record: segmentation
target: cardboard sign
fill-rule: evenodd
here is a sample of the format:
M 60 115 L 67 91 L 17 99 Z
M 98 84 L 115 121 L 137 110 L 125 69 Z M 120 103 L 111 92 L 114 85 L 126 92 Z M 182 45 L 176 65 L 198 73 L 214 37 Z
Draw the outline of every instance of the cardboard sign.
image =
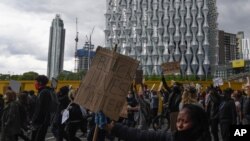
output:
M 231 84 L 232 83 L 228 82 L 228 87 L 231 88 Z
M 11 88 L 14 92 L 19 93 L 20 91 L 21 86 L 21 82 L 13 80 L 10 80 L 9 84 Z
M 69 110 L 67 109 L 65 109 L 62 114 L 62 119 L 61 124 L 63 124 L 69 117 Z
M 83 79 L 80 86 L 76 97 L 74 102 L 94 112 L 98 112 L 101 111 L 107 116 L 113 120 L 118 120 L 121 111 L 126 100 L 126 98 L 131 82 L 134 78 L 135 73 L 139 64 L 139 62 L 127 56 L 122 55 L 104 48 L 98 47 L 96 53 L 95 57 L 94 57 L 90 68 L 86 75 Z
M 154 89 L 155 85 L 155 83 L 154 83 L 151 88 L 150 91 L 152 91 Z
M 119 116 L 124 118 L 128 118 L 128 113 L 127 106 L 127 102 L 125 102 L 123 106 L 122 111 L 121 111 Z
M 222 86 L 223 85 L 223 81 L 222 78 L 218 77 L 217 78 L 213 78 L 213 82 L 214 86 Z
M 136 70 L 135 84 L 142 84 L 143 82 L 143 70 Z
M 161 66 L 164 74 L 168 74 L 179 73 L 180 71 L 180 63 L 178 62 L 166 62 L 168 63 L 163 63 Z

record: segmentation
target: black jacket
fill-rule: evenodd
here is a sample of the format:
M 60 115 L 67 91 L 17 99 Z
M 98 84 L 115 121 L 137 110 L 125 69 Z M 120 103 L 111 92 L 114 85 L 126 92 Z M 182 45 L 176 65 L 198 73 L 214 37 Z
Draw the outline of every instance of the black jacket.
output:
M 246 120 L 247 120 L 247 124 L 250 124 L 250 97 L 248 96 L 245 101 L 243 108 L 243 114 Z
M 118 124 L 115 124 L 111 132 L 111 134 L 112 134 L 117 137 L 123 140 L 128 141 L 173 141 L 173 135 L 167 132 L 156 132 L 144 130 L 134 129 L 136 128 L 130 128 L 117 123 Z
M 233 124 L 236 124 L 236 116 L 237 116 L 235 103 L 233 99 L 228 99 L 226 100 L 225 100 L 221 103 L 219 113 L 219 117 L 220 123 L 225 122 Z
M 219 107 L 221 103 L 221 97 L 217 94 L 213 94 L 215 95 L 209 95 L 209 99 L 207 107 L 207 113 L 210 120 L 217 119 L 219 118 Z
M 59 105 L 57 111 L 56 110 L 55 120 L 53 122 L 53 126 L 58 126 L 62 124 L 61 122 L 62 120 L 62 111 L 68 107 L 70 103 L 70 98 L 69 100 L 68 95 L 62 95 L 58 94 Z
M 48 125 L 50 124 L 50 113 L 49 108 L 51 99 L 50 92 L 49 93 L 50 88 L 43 88 L 38 91 L 38 95 L 37 97 L 35 109 L 32 119 L 32 124 L 35 128 L 36 127 L 43 125 L 43 124 Z
M 176 132 L 172 133 L 168 132 L 161 132 L 142 130 L 128 127 L 117 123 L 118 124 L 115 124 L 111 131 L 111 134 L 119 138 L 120 139 L 127 141 L 211 141 L 210 135 L 208 131 L 208 134 L 204 134 L 202 131 L 196 132 L 195 136 L 190 136 L 190 133 L 192 134 L 192 132 L 188 132 L 185 131 L 181 133 L 182 132 Z

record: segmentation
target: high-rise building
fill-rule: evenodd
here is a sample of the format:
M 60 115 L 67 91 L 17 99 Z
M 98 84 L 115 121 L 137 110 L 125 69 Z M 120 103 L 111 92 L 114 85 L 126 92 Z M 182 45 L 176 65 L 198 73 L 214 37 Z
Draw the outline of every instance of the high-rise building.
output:
M 91 44 L 91 48 L 89 42 L 85 42 L 85 44 L 83 48 L 82 49 L 78 49 L 76 53 L 76 57 L 78 58 L 77 67 L 78 65 L 77 69 L 77 73 L 78 72 L 83 70 L 86 71 L 88 70 L 92 60 L 95 55 L 95 52 L 91 50 L 95 49 L 94 48 L 94 46 L 95 45 Z M 89 49 L 90 46 L 90 51 Z
M 244 38 L 244 33 L 245 32 L 241 31 L 237 33 L 236 37 L 237 39 L 236 38 L 237 42 L 237 50 L 238 54 L 237 59 L 243 59 L 243 48 L 242 50 L 243 46 L 242 41 Z
M 130 56 L 140 61 L 140 67 L 143 71 L 144 75 L 157 75 L 161 73 L 161 64 L 165 62 L 170 62 L 179 61 L 182 75 L 195 75 L 202 76 L 212 74 L 218 64 L 218 42 L 217 19 L 218 16 L 216 4 L 216 0 L 106 0 L 106 8 L 107 8 L 105 16 L 106 20 L 105 35 L 105 47 L 113 47 L 116 43 L 118 46 L 118 51 L 123 54 Z
M 60 74 L 59 73 L 63 71 L 64 54 L 65 36 L 65 32 L 63 20 L 59 17 L 61 16 L 57 14 L 55 18 L 54 20 L 53 18 L 52 24 L 50 28 L 49 48 L 48 55 L 48 61 L 47 72 L 47 76 L 51 79 L 52 77 L 56 77 Z
M 238 59 L 237 57 L 239 56 L 238 54 L 236 40 L 236 34 L 231 33 L 227 33 L 221 30 L 219 32 L 219 65 L 223 65 L 230 61 Z

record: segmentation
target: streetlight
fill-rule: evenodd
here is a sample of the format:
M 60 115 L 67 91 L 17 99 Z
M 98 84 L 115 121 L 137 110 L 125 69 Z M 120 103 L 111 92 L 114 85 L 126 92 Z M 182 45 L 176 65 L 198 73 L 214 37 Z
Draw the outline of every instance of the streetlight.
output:
M 87 41 L 89 42 L 88 53 L 88 71 L 90 67 L 90 50 L 92 49 L 91 42 L 91 38 L 95 27 L 93 27 L 92 31 L 89 37 L 89 41 L 88 39 L 88 37 L 86 34 Z

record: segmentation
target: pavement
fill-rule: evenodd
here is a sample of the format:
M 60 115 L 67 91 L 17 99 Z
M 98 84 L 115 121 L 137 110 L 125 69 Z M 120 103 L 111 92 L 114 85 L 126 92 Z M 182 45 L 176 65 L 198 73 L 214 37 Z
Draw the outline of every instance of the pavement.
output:
M 46 135 L 46 137 L 45 141 L 56 141 L 56 140 L 50 130 L 51 129 L 49 129 Z M 81 137 L 82 133 L 81 131 L 78 131 L 76 136 L 80 138 L 81 140 L 82 141 L 87 141 L 86 137 Z M 25 141 L 23 139 L 19 138 L 18 141 Z M 27 134 L 28 137 L 31 138 L 31 134 Z M 1 141 L 1 137 L 0 135 L 0 139 Z

